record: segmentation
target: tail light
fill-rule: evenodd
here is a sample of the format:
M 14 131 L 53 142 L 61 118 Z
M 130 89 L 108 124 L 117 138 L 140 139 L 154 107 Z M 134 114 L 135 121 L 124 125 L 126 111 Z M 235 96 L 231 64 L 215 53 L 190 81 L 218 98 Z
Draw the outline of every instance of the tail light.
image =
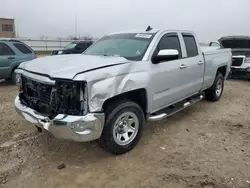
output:
M 38 56 L 35 52 L 34 59 L 38 58 Z

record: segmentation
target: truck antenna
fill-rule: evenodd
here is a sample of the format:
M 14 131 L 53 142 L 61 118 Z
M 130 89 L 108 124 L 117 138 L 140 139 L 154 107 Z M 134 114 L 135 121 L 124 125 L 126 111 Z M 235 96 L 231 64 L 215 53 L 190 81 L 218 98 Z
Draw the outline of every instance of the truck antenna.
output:
M 152 26 L 148 26 L 146 30 L 147 31 L 151 31 L 153 28 L 150 27 Z

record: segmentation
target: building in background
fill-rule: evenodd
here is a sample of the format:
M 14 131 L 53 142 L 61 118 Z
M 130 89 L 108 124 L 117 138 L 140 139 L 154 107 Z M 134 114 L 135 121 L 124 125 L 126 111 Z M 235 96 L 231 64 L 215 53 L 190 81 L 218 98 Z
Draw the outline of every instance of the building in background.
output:
M 16 37 L 15 28 L 15 21 L 14 19 L 6 18 L 0 18 L 0 37 L 8 38 L 12 38 Z

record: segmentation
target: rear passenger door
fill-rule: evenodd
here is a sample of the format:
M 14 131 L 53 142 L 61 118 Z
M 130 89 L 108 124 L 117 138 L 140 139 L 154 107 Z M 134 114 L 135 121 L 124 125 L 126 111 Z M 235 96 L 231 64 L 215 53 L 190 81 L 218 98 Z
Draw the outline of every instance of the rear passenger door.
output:
M 201 90 L 203 84 L 204 66 L 204 59 L 202 53 L 199 51 L 198 44 L 193 34 L 187 33 L 182 33 L 182 37 L 185 47 L 185 53 L 183 59 L 183 64 L 185 64 L 185 68 L 181 72 L 181 76 L 185 78 L 183 81 L 184 84 L 183 93 L 186 97 L 187 96 L 197 93 Z

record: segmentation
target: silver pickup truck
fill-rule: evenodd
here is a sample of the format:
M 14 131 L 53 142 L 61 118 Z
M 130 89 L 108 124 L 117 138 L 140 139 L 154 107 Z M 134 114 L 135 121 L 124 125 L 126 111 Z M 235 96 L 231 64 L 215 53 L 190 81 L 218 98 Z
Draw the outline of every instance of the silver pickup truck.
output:
M 201 100 L 205 97 L 212 101 L 218 101 L 223 93 L 224 80 L 229 74 L 231 62 L 231 49 L 213 49 L 208 47 L 202 51 L 193 32 L 172 30 L 153 30 L 141 30 L 113 33 L 105 36 L 92 45 L 82 54 L 45 57 L 21 64 L 16 71 L 20 90 L 15 100 L 15 106 L 18 113 L 25 119 L 34 124 L 40 129 L 44 129 L 52 133 L 55 137 L 80 142 L 90 141 L 98 139 L 101 146 L 107 151 L 114 154 L 121 154 L 127 152 L 133 148 L 141 138 L 146 121 L 154 121 L 163 119 Z

